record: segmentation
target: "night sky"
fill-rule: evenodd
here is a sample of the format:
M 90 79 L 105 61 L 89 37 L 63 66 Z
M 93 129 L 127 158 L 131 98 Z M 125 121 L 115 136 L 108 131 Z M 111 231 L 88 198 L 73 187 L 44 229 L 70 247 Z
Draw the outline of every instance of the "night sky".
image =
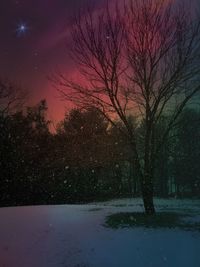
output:
M 17 84 L 29 92 L 29 105 L 35 104 L 41 99 L 46 98 L 49 106 L 49 119 L 58 121 L 64 117 L 64 102 L 61 102 L 56 91 L 47 77 L 58 70 L 70 76 L 75 70 L 72 62 L 69 56 L 67 46 L 70 42 L 70 28 L 73 23 L 73 15 L 82 7 L 91 4 L 95 10 L 104 4 L 106 0 L 0 0 L 0 32 L 1 36 L 0 47 L 0 77 L 5 78 Z M 170 0 L 166 0 L 167 4 Z
M 80 8 L 89 3 L 92 3 L 93 8 L 98 8 L 98 6 L 103 4 L 104 0 L 17 0 L 1 0 L 0 5 L 0 32 L 1 36 L 0 41 L 0 77 L 10 80 L 29 92 L 29 96 L 28 100 L 30 105 L 37 103 L 41 98 L 46 98 L 48 102 L 50 119 L 57 121 L 63 117 L 64 113 L 64 103 L 58 99 L 58 94 L 47 77 L 58 70 L 70 75 L 74 70 L 73 65 L 68 55 L 67 46 L 70 41 L 70 37 L 69 30 L 73 23 L 73 16 Z

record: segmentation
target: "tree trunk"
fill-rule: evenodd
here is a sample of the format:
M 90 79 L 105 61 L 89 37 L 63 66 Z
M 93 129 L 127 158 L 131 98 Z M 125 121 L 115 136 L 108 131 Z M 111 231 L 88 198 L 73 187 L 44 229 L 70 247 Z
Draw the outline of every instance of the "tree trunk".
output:
M 134 166 L 136 173 L 137 177 L 140 178 L 141 187 L 143 202 L 145 210 L 145 213 L 149 215 L 155 214 L 155 210 L 153 200 L 153 185 L 152 181 L 153 173 L 153 168 L 151 164 L 150 165 L 149 157 L 150 153 L 149 152 L 149 143 L 145 143 L 147 144 L 145 147 L 145 157 L 144 172 L 142 172 L 142 170 L 137 152 L 136 148 L 135 150 L 135 146 L 132 142 L 131 144 L 133 148 L 133 152 L 136 152 L 135 155 L 134 162 Z
M 155 214 L 155 211 L 153 199 L 153 185 L 152 181 L 153 173 L 153 169 L 148 167 L 151 166 L 147 160 L 145 163 L 144 171 L 144 175 L 141 169 L 140 163 L 138 158 L 136 156 L 135 160 L 134 165 L 136 173 L 135 173 L 138 178 L 140 178 L 141 189 L 142 193 L 143 202 L 145 211 L 146 214 L 150 215 Z M 151 169 L 151 173 L 150 171 Z M 148 162 L 148 165 L 147 163 Z
M 129 169 L 128 183 L 128 187 L 130 196 L 133 196 L 131 195 L 136 193 L 133 191 L 133 167 L 130 162 Z
M 135 175 L 133 182 L 133 193 L 135 197 L 136 197 L 138 193 L 138 189 L 136 177 Z
M 153 185 L 151 180 L 149 176 L 145 176 L 142 182 L 142 192 L 143 202 L 145 210 L 145 212 L 147 215 L 151 215 L 155 214 L 154 202 L 153 201 Z
M 146 103 L 145 112 L 146 110 L 145 119 L 145 125 L 144 146 L 144 169 L 142 179 L 141 190 L 142 188 L 142 194 L 145 211 L 146 214 L 149 215 L 155 214 L 155 210 L 153 200 L 153 179 L 152 181 L 154 170 L 154 143 L 155 139 L 154 130 L 154 126 L 152 118 L 152 114 L 150 104 L 150 88 L 146 82 L 145 80 Z

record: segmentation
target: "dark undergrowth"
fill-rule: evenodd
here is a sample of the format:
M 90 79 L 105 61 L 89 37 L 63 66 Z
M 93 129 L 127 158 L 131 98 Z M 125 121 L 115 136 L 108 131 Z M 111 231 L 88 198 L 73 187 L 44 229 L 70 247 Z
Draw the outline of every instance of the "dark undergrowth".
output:
M 153 228 L 169 228 L 167 229 L 177 228 L 185 230 L 194 231 L 199 231 L 200 233 L 200 222 L 195 222 L 189 219 L 192 217 L 191 215 L 172 212 L 158 212 L 154 215 L 147 215 L 143 213 L 139 212 L 135 212 L 133 213 L 129 212 L 126 212 L 122 213 L 118 213 L 111 215 L 106 218 L 106 222 L 104 226 L 116 229 L 121 228 L 134 228 L 138 227 Z

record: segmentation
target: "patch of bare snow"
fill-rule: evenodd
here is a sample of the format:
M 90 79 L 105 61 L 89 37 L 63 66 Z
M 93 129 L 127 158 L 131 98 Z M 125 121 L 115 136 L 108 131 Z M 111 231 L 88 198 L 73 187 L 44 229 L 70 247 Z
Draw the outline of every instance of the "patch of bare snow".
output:
M 183 231 L 176 229 L 170 229 L 160 230 L 140 228 L 122 229 L 115 230 L 103 227 L 106 216 L 112 213 L 126 211 L 143 211 L 142 199 L 121 199 L 106 202 L 83 205 L 34 206 L 30 207 L 0 208 L 0 266 L 3 267 L 110 267 L 158 267 L 162 266 L 179 267 L 200 267 L 200 233 L 196 232 Z M 188 209 L 195 212 L 199 211 L 199 201 L 181 200 L 166 200 L 156 199 L 155 202 L 158 210 L 169 209 L 175 210 L 182 209 Z

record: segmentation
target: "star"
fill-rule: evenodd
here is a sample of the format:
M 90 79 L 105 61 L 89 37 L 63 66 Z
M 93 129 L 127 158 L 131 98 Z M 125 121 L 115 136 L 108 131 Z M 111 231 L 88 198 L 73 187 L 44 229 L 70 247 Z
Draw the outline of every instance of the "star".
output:
M 25 35 L 27 33 L 28 29 L 28 28 L 27 24 L 22 22 L 23 23 L 19 23 L 16 30 L 18 36 Z

